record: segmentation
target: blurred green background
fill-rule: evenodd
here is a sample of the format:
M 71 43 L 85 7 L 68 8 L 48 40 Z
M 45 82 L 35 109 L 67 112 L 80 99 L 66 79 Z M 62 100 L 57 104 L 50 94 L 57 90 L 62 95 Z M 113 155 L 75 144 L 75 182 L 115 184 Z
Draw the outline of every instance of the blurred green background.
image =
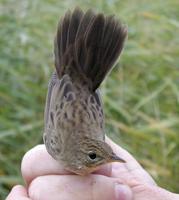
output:
M 63 1 L 57 0 L 0 0 L 0 199 L 4 199 L 12 186 L 18 183 L 22 183 L 20 172 L 20 162 L 25 152 L 41 141 L 43 130 L 43 114 L 48 81 L 53 69 L 53 41 L 59 17 L 63 15 L 68 8 L 72 9 L 77 5 L 84 9 L 93 8 L 97 11 L 101 11 L 108 14 L 114 13 L 127 24 L 129 33 L 127 42 L 121 58 L 116 67 L 102 85 L 102 92 L 105 109 L 106 119 L 106 131 L 111 138 L 132 153 L 153 177 L 159 185 L 175 192 L 179 192 L 179 70 L 179 0 L 96 0 L 86 1 L 78 0 L 74 1 L 70 0 Z

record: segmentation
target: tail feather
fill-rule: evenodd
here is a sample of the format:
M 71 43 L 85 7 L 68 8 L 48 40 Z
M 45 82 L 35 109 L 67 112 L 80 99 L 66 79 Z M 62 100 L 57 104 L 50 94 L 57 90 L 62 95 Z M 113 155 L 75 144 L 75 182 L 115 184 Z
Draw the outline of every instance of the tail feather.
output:
M 55 59 L 55 63 L 56 69 L 58 76 L 61 72 L 63 67 L 64 58 L 64 55 L 66 51 L 66 48 L 69 25 L 71 17 L 71 13 L 70 10 L 68 10 L 65 15 L 63 19 L 61 19 L 59 23 L 57 32 L 54 43 L 55 49 L 54 47 Z
M 67 12 L 65 15 L 63 20 L 60 24 L 60 28 L 58 29 L 57 36 L 57 40 L 58 48 L 60 51 L 60 59 L 61 63 L 59 64 L 63 64 L 63 57 L 65 53 L 67 46 L 68 34 L 69 26 L 71 18 L 71 13 L 72 12 L 68 11 Z
M 76 39 L 78 39 L 82 37 L 83 37 L 87 30 L 89 24 L 91 23 L 95 16 L 94 12 L 90 9 L 83 15 L 83 16 L 79 25 L 78 30 L 76 35 Z
M 79 26 L 80 23 L 83 16 L 83 12 L 79 9 L 75 9 L 75 10 L 71 16 L 71 20 L 70 21 L 68 30 L 67 43 L 66 47 L 67 47 L 74 43 L 76 38 L 77 33 Z
M 85 45 L 87 50 L 86 54 L 87 56 L 86 61 L 84 65 L 84 70 L 87 75 L 92 78 L 93 74 L 95 75 L 94 71 L 96 71 L 100 62 L 101 57 L 100 53 L 102 49 L 102 37 L 104 28 L 105 20 L 103 15 L 101 14 L 99 14 L 94 20 L 90 27 L 89 26 L 89 30 L 86 34 L 84 39 L 85 41 Z
M 80 66 L 84 72 L 84 70 L 85 62 L 87 58 L 87 50 L 85 45 L 84 44 L 84 38 L 86 33 L 87 33 L 91 23 L 92 23 L 95 17 L 95 15 L 94 13 L 90 8 L 84 15 L 82 19 L 80 24 L 79 25 L 78 31 L 76 37 L 75 50 L 74 55 L 75 53 L 75 59 L 77 63 L 77 66 Z
M 89 81 L 93 91 L 97 89 L 109 71 L 120 54 L 122 50 L 123 46 L 127 33 L 127 29 L 118 21 L 112 16 L 108 16 L 106 17 L 102 14 L 95 14 L 92 10 L 88 10 L 85 14 L 79 9 L 77 7 L 72 14 L 69 10 L 65 15 L 63 19 L 59 24 L 57 35 L 55 41 L 55 64 L 58 76 L 60 77 L 64 74 L 76 71 Z

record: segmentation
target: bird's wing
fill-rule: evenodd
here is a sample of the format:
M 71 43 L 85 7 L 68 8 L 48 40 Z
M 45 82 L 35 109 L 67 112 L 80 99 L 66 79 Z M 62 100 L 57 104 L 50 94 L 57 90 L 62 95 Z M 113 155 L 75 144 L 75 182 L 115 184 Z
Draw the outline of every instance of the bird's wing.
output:
M 76 97 L 75 95 L 70 77 L 68 75 L 64 75 L 60 80 L 56 74 L 53 74 L 50 80 L 48 90 L 46 101 L 45 114 L 45 128 L 43 137 L 44 141 L 45 144 L 50 155 L 56 159 L 60 154 L 62 149 L 61 148 L 62 140 L 61 134 L 58 133 L 56 129 L 57 122 L 59 123 L 61 115 L 64 111 L 64 105 L 69 103 L 69 102 L 74 100 Z
M 89 98 L 90 98 L 91 109 L 93 113 L 94 110 L 94 114 L 99 116 L 94 117 L 100 121 L 97 122 L 99 122 L 101 129 L 104 130 L 104 115 L 103 108 L 103 104 L 102 102 L 100 92 L 98 88 Z M 104 135 L 103 136 L 103 138 L 106 136 Z M 103 131 L 103 135 L 104 134 L 104 131 Z
M 46 100 L 45 111 L 44 116 L 45 130 L 48 123 L 49 113 L 51 99 L 52 93 L 53 88 L 57 81 L 57 75 L 55 71 L 52 75 L 52 76 L 49 82 L 47 96 L 46 95 Z
M 75 95 L 72 83 L 70 78 L 68 75 L 64 75 L 59 81 L 59 79 L 56 73 L 54 73 L 51 78 L 49 83 L 47 96 L 46 100 L 45 113 L 45 128 L 46 128 L 54 124 L 54 114 L 57 118 L 58 113 L 59 113 L 58 111 L 62 110 L 62 104 L 66 104 L 65 103 L 73 100 L 76 98 Z

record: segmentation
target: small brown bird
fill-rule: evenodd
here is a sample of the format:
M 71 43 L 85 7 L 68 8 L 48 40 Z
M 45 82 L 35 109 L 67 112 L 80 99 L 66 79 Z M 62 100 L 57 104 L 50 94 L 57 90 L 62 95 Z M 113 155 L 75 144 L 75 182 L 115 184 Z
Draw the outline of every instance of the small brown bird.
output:
M 110 71 L 114 63 L 122 51 L 124 42 L 127 35 L 127 28 L 112 16 L 105 16 L 102 14 L 95 14 L 91 9 L 84 13 L 77 7 L 72 14 L 69 10 L 65 15 L 64 18 L 60 21 L 55 39 L 55 65 L 56 69 L 50 80 L 46 102 L 45 115 L 45 128 L 43 137 L 47 150 L 52 157 L 64 165 L 65 169 L 80 175 L 85 175 L 90 173 L 103 164 L 116 161 L 121 162 L 126 162 L 121 158 L 119 158 L 105 141 L 104 118 L 103 109 L 98 88 L 108 72 Z

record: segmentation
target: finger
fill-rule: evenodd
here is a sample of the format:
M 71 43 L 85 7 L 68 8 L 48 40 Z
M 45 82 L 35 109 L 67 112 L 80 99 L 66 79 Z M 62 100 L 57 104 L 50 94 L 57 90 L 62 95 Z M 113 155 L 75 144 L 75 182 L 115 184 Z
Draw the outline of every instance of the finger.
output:
M 126 161 L 126 163 L 113 163 L 112 166 L 112 176 L 114 177 L 118 177 L 123 178 L 123 181 L 131 186 L 138 184 L 135 182 L 143 183 L 152 185 L 156 185 L 155 181 L 153 179 L 142 167 L 135 159 L 131 154 L 121 147 L 113 142 L 112 140 L 107 137 L 106 140 L 106 141 L 112 148 L 115 153 L 120 157 Z
M 30 197 L 34 200 L 61 200 L 65 199 L 66 200 L 90 200 L 88 199 L 98 200 L 100 199 L 107 200 L 111 199 L 116 200 L 132 200 L 132 193 L 129 187 L 125 185 L 122 185 L 118 179 L 116 179 L 100 175 L 90 174 L 92 175 L 86 176 L 69 175 L 61 176 L 54 175 L 39 177 L 32 181 L 29 188 L 29 193 Z
M 24 179 L 27 183 L 30 183 L 35 177 L 40 176 L 51 174 L 68 174 L 69 172 L 64 169 L 61 165 L 48 154 L 44 145 L 37 145 L 26 153 L 23 158 L 22 160 L 21 167 L 22 175 Z
M 28 184 L 34 179 L 39 176 L 41 176 L 53 174 L 64 175 L 71 174 L 73 174 L 68 171 L 64 169 L 63 165 L 58 162 L 51 157 L 48 153 L 44 145 L 38 145 L 27 152 L 23 158 L 21 166 L 22 175 L 27 184 Z M 111 174 L 111 164 L 107 165 L 104 165 L 99 168 L 95 173 L 101 174 L 103 175 L 110 176 Z
M 110 177 L 112 172 L 112 166 L 110 162 L 109 164 L 107 164 L 99 166 L 98 170 L 97 168 L 96 171 L 93 172 L 93 174 L 98 174 L 108 176 Z
M 7 200 L 30 200 L 32 199 L 28 198 L 27 192 L 25 188 L 23 186 L 19 185 L 15 186 L 14 186 L 9 194 L 6 199 Z

